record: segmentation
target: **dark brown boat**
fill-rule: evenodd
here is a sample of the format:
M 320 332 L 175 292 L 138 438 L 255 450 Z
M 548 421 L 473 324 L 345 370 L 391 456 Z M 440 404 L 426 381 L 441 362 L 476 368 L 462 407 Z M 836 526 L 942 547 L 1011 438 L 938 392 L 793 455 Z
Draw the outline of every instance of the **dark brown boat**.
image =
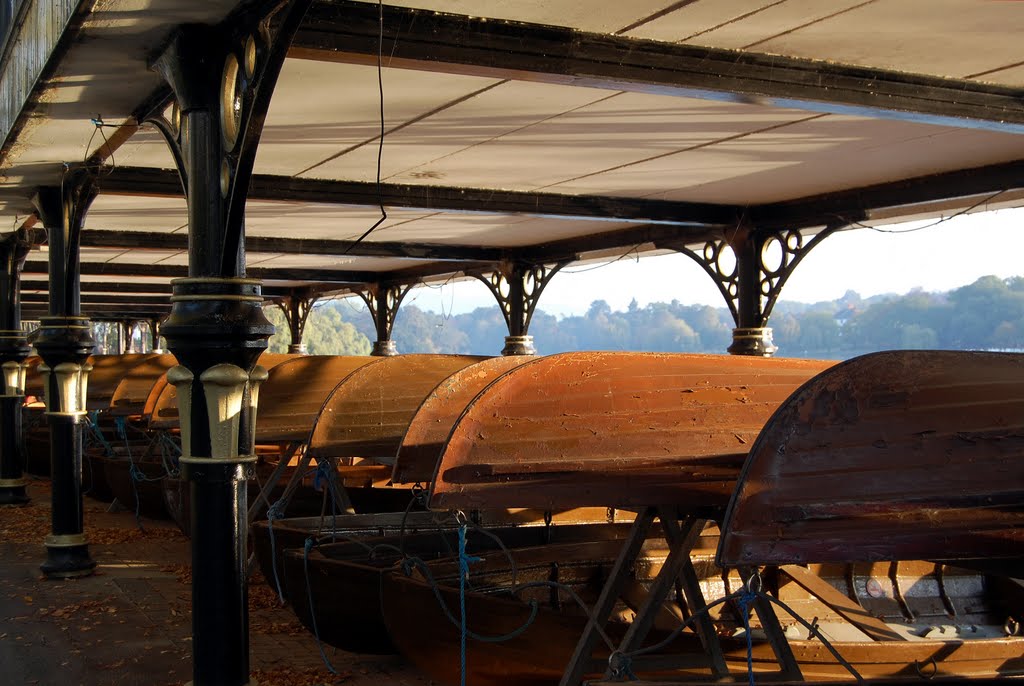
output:
M 720 561 L 727 565 L 906 559 L 1005 560 L 1007 572 L 1022 573 L 1024 552 L 1024 355 L 949 351 L 896 351 L 866 355 L 835 366 L 807 383 L 780 407 L 754 443 L 724 524 Z
M 1021 615 L 1023 597 L 1006 593 L 1001 581 L 965 570 L 928 563 L 903 563 L 881 575 L 846 565 L 782 568 L 765 572 L 763 588 L 816 626 L 859 675 L 867 679 L 919 682 L 924 678 L 987 678 L 1024 675 L 1024 638 L 1009 635 L 1007 618 Z M 594 604 L 620 545 L 589 544 L 553 546 L 511 551 L 517 561 L 515 585 L 505 553 L 481 554 L 482 561 L 470 566 L 466 599 L 468 630 L 487 637 L 515 635 L 508 640 L 484 643 L 470 638 L 467 643 L 467 682 L 479 686 L 514 683 L 541 686 L 558 684 L 589 618 L 563 593 L 556 598 L 548 583 L 553 579 L 574 589 L 589 607 Z M 460 680 L 459 630 L 438 605 L 433 582 L 452 615 L 459 616 L 458 561 L 446 559 L 426 563 L 432 581 L 418 569 L 395 569 L 384 577 L 381 598 L 382 613 L 396 647 L 434 680 L 452 685 Z M 748 671 L 747 644 L 738 605 L 731 601 L 712 609 L 716 640 L 727 672 L 714 676 L 709 657 L 697 635 L 688 631 L 654 653 L 635 657 L 631 668 L 640 678 L 663 683 L 705 682 L 716 678 L 745 679 Z M 663 544 L 648 538 L 605 631 L 615 646 L 626 634 L 634 614 L 644 602 L 655 575 L 668 560 Z M 809 682 L 853 681 L 853 675 L 784 610 L 777 619 L 803 679 Z M 711 602 L 741 588 L 737 574 L 725 574 L 713 563 L 714 537 L 700 542 L 691 557 L 703 596 Z M 780 678 L 779 664 L 756 613 L 751 615 L 752 667 L 759 680 Z M 662 640 L 693 609 L 670 602 L 659 607 L 646 646 Z M 608 666 L 608 647 L 597 650 L 584 678 L 600 678 Z M 892 597 L 893 589 L 901 587 L 914 607 Z M 532 581 L 543 585 L 515 593 Z M 530 600 L 539 608 L 534 616 Z
M 544 509 L 591 506 L 639 507 L 684 502 L 692 509 L 703 506 L 717 513 L 725 507 L 749 447 L 775 408 L 803 383 L 832 363 L 815 361 L 687 354 L 584 352 L 538 358 L 504 373 L 485 388 L 466 408 L 452 430 L 433 481 L 431 508 L 534 507 Z
M 130 458 L 123 456 L 106 457 L 102 462 L 108 486 L 119 503 L 126 508 L 143 516 L 155 519 L 168 519 L 170 516 L 164 503 L 163 487 L 163 479 L 167 475 L 169 466 L 159 459 L 150 456 Z
M 282 571 L 288 602 L 302 623 L 328 645 L 353 652 L 388 653 L 395 651 L 381 615 L 383 579 L 399 564 L 416 564 L 408 560 L 429 561 L 450 557 L 458 550 L 458 534 L 454 521 L 450 520 L 442 525 L 385 537 L 318 545 L 306 552 L 302 547 L 284 552 Z M 577 544 L 584 541 L 620 541 L 628 534 L 629 524 L 590 524 L 586 525 L 525 526 L 483 529 L 471 528 L 467 531 L 467 549 L 477 554 L 500 550 L 502 545 L 513 548 L 552 544 Z M 411 603 L 405 611 L 415 613 L 417 605 Z

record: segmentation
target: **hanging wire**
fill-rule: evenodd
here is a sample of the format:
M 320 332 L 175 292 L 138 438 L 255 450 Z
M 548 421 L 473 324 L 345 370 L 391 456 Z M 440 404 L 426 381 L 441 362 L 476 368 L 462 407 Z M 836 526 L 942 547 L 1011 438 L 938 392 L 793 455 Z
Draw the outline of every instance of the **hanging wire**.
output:
M 383 202 L 383 197 L 381 185 L 381 171 L 382 155 L 385 133 L 384 100 L 382 73 L 383 25 L 383 7 L 382 0 L 378 0 L 379 14 L 379 26 L 377 64 L 377 69 L 379 96 L 379 111 L 380 129 L 377 158 L 376 179 L 376 184 L 378 196 L 378 203 L 381 214 L 380 218 L 358 238 L 343 251 L 342 255 L 346 255 L 382 224 L 388 218 Z
M 628 258 L 631 254 L 634 255 L 634 261 L 638 264 L 640 259 L 639 250 L 641 243 L 635 245 L 625 253 L 616 258 L 605 263 L 589 267 L 582 268 L 574 270 L 559 270 L 563 274 L 575 274 L 582 273 L 604 268 Z
M 103 141 L 104 148 L 109 148 L 109 141 L 102 128 L 118 128 L 118 125 L 105 123 L 101 115 L 97 114 L 96 117 L 89 119 L 94 128 L 85 149 L 85 155 L 83 159 L 83 164 L 88 164 L 93 141 L 98 131 Z M 113 150 L 109 150 L 108 156 L 110 161 L 108 173 L 112 173 L 116 167 L 116 163 Z M 95 166 L 99 168 L 99 163 Z
M 900 234 L 911 233 L 931 228 L 947 222 L 951 220 L 969 213 L 982 206 L 987 204 L 999 196 L 1007 192 L 1010 189 L 1003 189 L 993 193 L 970 206 L 954 213 L 947 217 L 943 217 L 925 225 L 908 229 L 900 230 L 886 229 L 874 226 L 868 225 L 860 221 L 847 219 L 841 215 L 833 215 L 845 223 L 862 228 L 869 229 L 878 233 L 895 234 Z

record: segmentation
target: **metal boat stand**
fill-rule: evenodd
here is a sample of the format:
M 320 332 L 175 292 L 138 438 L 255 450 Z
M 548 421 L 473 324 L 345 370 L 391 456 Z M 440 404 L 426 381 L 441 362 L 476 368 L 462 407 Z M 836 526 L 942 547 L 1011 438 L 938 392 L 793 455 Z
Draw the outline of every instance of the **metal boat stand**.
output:
M 704 610 L 707 606 L 690 555 L 707 520 L 673 506 L 651 506 L 640 511 L 593 609 L 590 620 L 578 643 L 560 682 L 560 686 L 580 686 L 585 674 L 600 671 L 593 657 L 600 635 L 600 628 L 608 622 L 618 598 L 625 597 L 630 585 L 631 571 L 656 518 L 660 520 L 670 552 L 625 635 L 609 661 L 603 679 L 588 684 L 615 683 L 631 677 L 621 672 L 613 657 L 638 650 L 649 633 L 660 610 L 679 584 L 686 603 L 685 611 L 694 617 L 694 629 L 705 650 L 705 655 L 638 655 L 631 658 L 631 667 L 637 671 L 667 671 L 686 668 L 708 668 L 711 680 L 718 682 L 730 682 L 748 678 L 746 674 L 730 674 L 718 636 L 711 619 Z M 771 676 L 787 681 L 802 681 L 800 669 L 786 640 L 780 623 L 769 601 L 760 595 L 753 605 L 780 667 L 779 673 Z M 744 568 L 741 573 L 746 579 L 755 572 Z M 653 683 L 682 683 L 670 679 Z

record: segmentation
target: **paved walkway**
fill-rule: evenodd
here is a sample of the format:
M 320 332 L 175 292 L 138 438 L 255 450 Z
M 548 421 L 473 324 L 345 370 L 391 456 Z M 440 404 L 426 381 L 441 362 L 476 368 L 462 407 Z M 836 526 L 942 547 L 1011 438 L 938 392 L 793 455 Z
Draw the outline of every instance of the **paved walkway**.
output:
M 99 568 L 93 577 L 61 581 L 45 581 L 38 569 L 46 554 L 41 542 L 50 529 L 49 483 L 41 479 L 30 484 L 31 505 L 19 508 L 0 508 L 0 681 L 6 685 L 79 686 L 179 686 L 191 678 L 190 621 L 190 575 L 188 542 L 171 523 L 143 520 L 145 531 L 140 531 L 131 512 L 107 513 L 107 504 L 85 499 L 86 533 Z M 286 608 L 279 608 L 275 593 L 259 580 L 250 585 L 251 661 L 254 679 L 263 686 L 424 686 L 431 683 L 397 657 L 362 656 L 324 647 L 338 674 L 333 676 L 324 666 L 315 641 Z

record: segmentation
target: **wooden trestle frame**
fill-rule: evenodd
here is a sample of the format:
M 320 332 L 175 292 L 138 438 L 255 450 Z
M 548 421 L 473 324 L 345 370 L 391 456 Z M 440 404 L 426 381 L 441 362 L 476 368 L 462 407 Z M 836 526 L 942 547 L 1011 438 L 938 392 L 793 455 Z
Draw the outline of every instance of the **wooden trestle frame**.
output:
M 606 679 L 617 679 L 628 675 L 618 672 L 625 666 L 616 662 L 616 658 L 638 650 L 652 628 L 659 609 L 679 584 L 705 654 L 634 656 L 629 658 L 630 664 L 652 672 L 687 667 L 709 667 L 713 680 L 720 683 L 732 678 L 714 625 L 705 610 L 707 603 L 700 586 L 690 555 L 708 520 L 695 516 L 676 506 L 650 506 L 640 510 L 593 608 L 586 629 L 582 634 L 560 682 L 560 686 L 578 686 L 586 673 L 597 671 L 592 657 L 601 635 L 600 628 L 609 621 L 616 602 L 626 591 L 632 566 L 636 562 L 655 521 L 660 519 L 662 531 L 670 552 L 621 642 L 609 659 L 605 674 Z M 784 682 L 802 680 L 801 672 L 770 601 L 759 593 L 754 596 L 753 605 L 780 667 L 779 676 Z M 745 580 L 756 575 L 756 569 L 744 568 L 739 571 Z

